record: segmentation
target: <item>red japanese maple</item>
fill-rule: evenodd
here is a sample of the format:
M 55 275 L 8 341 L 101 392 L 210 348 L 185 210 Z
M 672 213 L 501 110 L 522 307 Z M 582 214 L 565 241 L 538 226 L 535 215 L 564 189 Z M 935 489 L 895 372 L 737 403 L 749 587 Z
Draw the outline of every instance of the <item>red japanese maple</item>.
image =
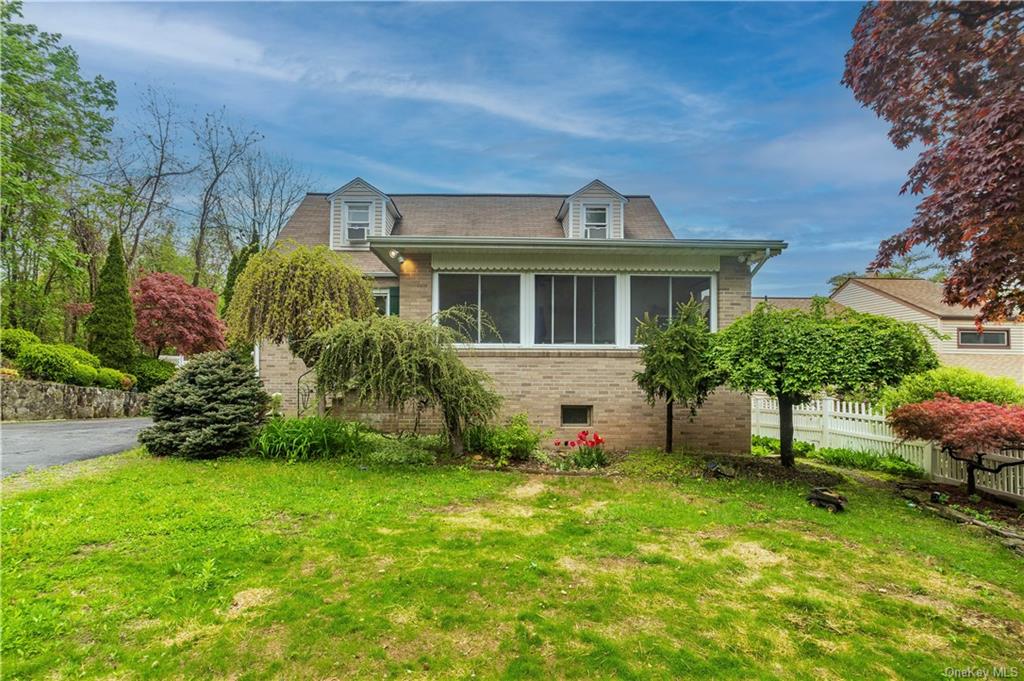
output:
M 988 460 L 992 455 L 1009 450 L 1024 450 L 1024 406 L 1018 405 L 1003 406 L 985 402 L 966 402 L 941 392 L 933 399 L 924 402 L 904 405 L 894 410 L 888 418 L 890 424 L 899 436 L 904 438 L 938 441 L 947 455 L 968 465 L 968 492 L 974 494 L 974 472 L 978 470 L 996 473 L 1009 466 L 1024 465 L 1024 459 L 1014 459 L 993 463 Z
M 943 295 L 947 303 L 978 307 L 978 321 L 1014 317 L 1024 308 L 1024 89 L 1024 4 L 1014 2 L 912 3 L 869 3 L 863 8 L 853 31 L 854 45 L 847 54 L 843 83 L 851 88 L 857 100 L 891 123 L 890 138 L 897 148 L 905 148 L 916 140 L 926 145 L 901 191 L 925 195 L 909 228 L 882 242 L 872 269 L 884 268 L 917 245 L 928 244 L 950 264 Z
M 224 349 L 225 324 L 218 318 L 216 310 L 217 296 L 212 290 L 191 286 L 180 276 L 168 273 L 154 272 L 143 276 L 135 282 L 131 290 L 136 317 L 135 335 L 140 344 L 155 357 L 166 349 L 173 348 L 186 356 L 205 351 Z

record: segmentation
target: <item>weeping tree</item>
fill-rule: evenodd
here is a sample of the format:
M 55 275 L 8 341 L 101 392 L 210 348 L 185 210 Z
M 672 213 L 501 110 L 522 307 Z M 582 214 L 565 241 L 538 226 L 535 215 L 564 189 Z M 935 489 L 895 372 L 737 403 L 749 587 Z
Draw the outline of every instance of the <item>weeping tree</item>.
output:
M 364 404 L 381 404 L 392 410 L 434 408 L 441 416 L 443 425 L 454 455 L 460 456 L 464 453 L 463 434 L 470 426 L 484 425 L 496 416 L 501 399 L 491 386 L 491 379 L 485 372 L 467 367 L 456 353 L 455 344 L 463 339 L 450 325 L 436 324 L 431 320 L 415 322 L 394 317 L 371 316 L 364 319 L 342 321 L 329 330 L 315 335 L 306 345 L 307 353 L 316 357 L 315 365 L 318 387 L 321 392 L 348 393 Z
M 701 303 L 692 299 L 689 303 L 679 305 L 675 314 L 666 326 L 661 318 L 645 316 L 637 329 L 637 342 L 640 346 L 640 358 L 644 370 L 634 373 L 634 380 L 644 393 L 649 404 L 654 405 L 658 399 L 666 401 L 666 413 L 665 452 L 673 452 L 674 405 L 679 404 L 689 409 L 692 418 L 710 393 L 719 384 L 710 353 L 712 338 Z
M 827 298 L 817 298 L 811 311 L 778 309 L 766 303 L 759 304 L 752 313 L 738 320 L 717 334 L 714 352 L 717 367 L 730 387 L 748 393 L 763 391 L 778 400 L 780 419 L 780 452 L 782 466 L 793 467 L 793 408 L 827 392 L 842 395 L 872 396 L 886 386 L 897 384 L 904 376 L 937 367 L 937 358 L 922 330 L 915 324 L 849 310 L 830 315 L 826 313 Z
M 251 255 L 243 270 L 238 274 L 226 315 L 229 345 L 250 347 L 259 341 L 287 342 L 292 352 L 310 367 L 316 359 L 305 346 L 305 341 L 317 333 L 328 329 L 345 320 L 371 317 L 376 313 L 370 281 L 351 264 L 347 256 L 334 252 L 323 246 L 310 247 L 289 245 L 284 248 L 280 245 L 265 251 Z

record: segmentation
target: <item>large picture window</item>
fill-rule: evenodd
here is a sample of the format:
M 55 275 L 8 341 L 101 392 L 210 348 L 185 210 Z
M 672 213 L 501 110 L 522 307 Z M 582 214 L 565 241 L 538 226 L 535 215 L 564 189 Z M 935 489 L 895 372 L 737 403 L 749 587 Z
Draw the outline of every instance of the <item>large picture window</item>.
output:
M 637 327 L 646 314 L 659 317 L 662 322 L 667 325 L 679 304 L 686 303 L 692 298 L 702 303 L 709 326 L 711 321 L 711 277 L 673 276 L 631 276 L 630 281 L 630 296 L 631 338 L 635 341 Z
M 536 275 L 534 293 L 535 306 L 534 315 L 534 342 L 538 344 L 615 344 L 615 277 L 609 276 Z
M 520 343 L 520 275 L 438 274 L 438 310 L 442 311 L 459 306 L 469 306 L 476 315 L 475 325 L 467 329 L 456 321 L 447 320 L 442 322 L 469 336 L 472 341 L 480 343 Z

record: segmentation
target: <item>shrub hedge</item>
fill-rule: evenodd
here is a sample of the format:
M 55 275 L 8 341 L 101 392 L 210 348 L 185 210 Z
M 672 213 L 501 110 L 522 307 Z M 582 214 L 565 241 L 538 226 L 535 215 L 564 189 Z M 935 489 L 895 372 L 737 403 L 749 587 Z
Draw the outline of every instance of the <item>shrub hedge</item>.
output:
M 97 369 L 101 368 L 101 362 L 97 356 L 83 349 L 76 346 L 64 343 L 56 343 L 51 346 L 57 348 L 79 362 Z
M 129 373 L 134 376 L 137 382 L 137 387 L 140 392 L 149 392 L 170 380 L 177 368 L 171 363 L 155 358 L 139 356 L 129 366 Z
M 96 379 L 96 369 L 75 359 L 73 355 L 60 346 L 38 343 L 23 345 L 15 361 L 16 368 L 25 376 L 41 380 L 85 386 L 92 385 Z
M 0 355 L 10 360 L 15 360 L 25 345 L 37 344 L 41 342 L 38 336 L 31 332 L 23 329 L 13 328 L 3 328 L 0 332 Z
M 134 376 L 119 371 L 115 369 L 102 367 L 97 369 L 96 384 L 101 387 L 112 389 L 131 390 L 137 381 Z
M 1013 379 L 992 377 L 963 367 L 942 367 L 905 377 L 897 386 L 885 389 L 881 394 L 877 404 L 890 412 L 903 405 L 923 402 L 935 398 L 937 393 L 945 393 L 967 402 L 983 401 L 1003 405 L 1024 403 L 1024 388 L 1016 383 Z

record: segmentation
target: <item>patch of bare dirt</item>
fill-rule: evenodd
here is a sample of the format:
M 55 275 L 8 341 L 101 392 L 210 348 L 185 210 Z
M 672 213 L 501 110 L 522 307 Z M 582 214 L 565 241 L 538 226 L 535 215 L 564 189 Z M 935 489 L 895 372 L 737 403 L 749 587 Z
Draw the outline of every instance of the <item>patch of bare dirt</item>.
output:
M 235 594 L 229 607 L 226 613 L 226 618 L 231 619 L 238 618 L 251 609 L 261 606 L 267 603 L 275 593 L 274 589 L 266 588 L 253 588 L 241 591 Z
M 286 511 L 278 511 L 265 518 L 258 522 L 258 527 L 263 530 L 277 534 L 287 536 L 291 536 L 301 533 L 305 527 L 307 520 L 305 517 L 292 514 Z
M 173 635 L 162 640 L 163 644 L 168 647 L 182 645 L 189 643 L 206 636 L 213 632 L 215 627 L 211 625 L 200 625 L 194 622 L 189 622 Z
M 73 555 L 80 558 L 89 556 L 95 553 L 112 549 L 114 545 L 112 542 L 94 542 L 80 545 L 74 550 Z
M 508 492 L 508 496 L 521 500 L 534 498 L 547 490 L 547 486 L 545 482 L 539 479 L 532 479 L 524 484 L 516 487 Z

